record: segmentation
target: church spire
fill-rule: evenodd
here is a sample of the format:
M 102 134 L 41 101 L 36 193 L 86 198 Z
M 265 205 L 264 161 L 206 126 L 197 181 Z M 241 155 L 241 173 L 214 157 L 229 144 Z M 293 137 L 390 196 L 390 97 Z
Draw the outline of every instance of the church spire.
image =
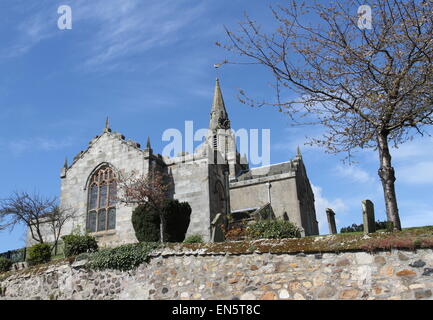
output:
M 218 78 L 217 77 L 216 81 L 213 100 L 212 106 L 210 123 L 209 127 L 211 130 L 224 129 L 230 129 L 230 122 L 228 118 L 228 115 L 226 111 L 224 102 Z
M 150 136 L 148 136 L 146 149 L 151 149 Z

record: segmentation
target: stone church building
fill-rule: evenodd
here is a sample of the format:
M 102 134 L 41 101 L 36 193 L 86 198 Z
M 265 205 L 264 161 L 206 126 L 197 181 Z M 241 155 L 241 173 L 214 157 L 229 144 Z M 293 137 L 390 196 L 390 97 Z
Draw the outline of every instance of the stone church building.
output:
M 187 234 L 201 234 L 205 240 L 211 241 L 213 233 L 212 226 L 214 219 L 232 213 L 253 212 L 265 207 L 270 208 L 275 216 L 289 220 L 301 228 L 303 235 L 318 235 L 318 226 L 314 205 L 314 195 L 311 188 L 300 151 L 293 160 L 264 167 L 250 169 L 244 158 L 240 156 L 221 92 L 219 81 L 217 79 L 211 111 L 208 136 L 193 154 L 183 154 L 176 157 L 163 156 L 153 152 L 149 139 L 146 148 L 142 149 L 138 143 L 127 139 L 121 134 L 110 130 L 108 122 L 102 133 L 91 140 L 86 150 L 79 152 L 69 166 L 66 162 L 61 171 L 61 207 L 76 208 L 77 216 L 64 227 L 63 234 L 68 234 L 76 228 L 86 229 L 97 238 L 100 245 L 110 246 L 137 242 L 131 221 L 132 207 L 118 204 L 115 200 L 117 191 L 116 176 L 119 172 L 126 173 L 134 171 L 140 174 L 145 174 L 155 167 L 169 175 L 171 183 L 170 196 L 181 201 L 187 201 L 192 209 L 191 220 Z

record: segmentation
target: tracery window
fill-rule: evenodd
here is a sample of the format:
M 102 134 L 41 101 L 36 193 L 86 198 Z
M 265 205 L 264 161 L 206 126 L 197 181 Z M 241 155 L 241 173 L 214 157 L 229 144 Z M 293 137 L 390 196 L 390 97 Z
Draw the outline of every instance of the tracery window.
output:
M 116 223 L 116 204 L 117 186 L 113 170 L 109 166 L 104 166 L 97 170 L 93 175 L 90 180 L 88 195 L 87 226 L 86 227 L 89 232 L 96 232 L 115 229 Z

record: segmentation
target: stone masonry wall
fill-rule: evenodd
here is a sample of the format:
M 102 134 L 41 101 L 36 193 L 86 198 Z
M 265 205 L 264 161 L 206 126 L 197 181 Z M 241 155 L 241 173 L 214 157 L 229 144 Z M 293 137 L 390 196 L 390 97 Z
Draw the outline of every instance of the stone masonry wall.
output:
M 198 251 L 190 254 L 185 253 L 161 252 L 153 254 L 151 261 L 130 272 L 110 271 L 88 271 L 82 267 L 82 260 L 71 265 L 65 262 L 31 273 L 17 272 L 5 279 L 0 279 L 0 299 L 184 299 L 374 299 L 432 299 L 433 281 L 433 250 L 423 249 L 416 252 L 404 251 L 381 252 L 376 254 L 362 252 L 335 254 L 262 254 L 222 255 L 202 254 Z

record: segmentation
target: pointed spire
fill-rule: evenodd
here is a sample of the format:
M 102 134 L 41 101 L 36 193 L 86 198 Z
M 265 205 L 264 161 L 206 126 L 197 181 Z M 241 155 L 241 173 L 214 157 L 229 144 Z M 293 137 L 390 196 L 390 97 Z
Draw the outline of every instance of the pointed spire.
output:
M 150 136 L 148 136 L 147 142 L 146 149 L 151 149 Z
M 224 102 L 218 78 L 217 77 L 216 81 L 213 100 L 212 107 L 210 123 L 209 128 L 212 130 L 222 129 L 226 129 L 230 128 L 230 122 L 228 118 L 228 115 L 226 111 Z
M 64 168 L 67 169 L 68 167 L 68 162 L 67 157 L 65 157 Z
M 105 125 L 104 132 L 111 132 L 109 120 L 109 119 L 108 115 L 105 122 Z
M 299 158 L 302 158 L 300 147 L 298 145 L 297 150 L 297 156 L 295 157 Z

